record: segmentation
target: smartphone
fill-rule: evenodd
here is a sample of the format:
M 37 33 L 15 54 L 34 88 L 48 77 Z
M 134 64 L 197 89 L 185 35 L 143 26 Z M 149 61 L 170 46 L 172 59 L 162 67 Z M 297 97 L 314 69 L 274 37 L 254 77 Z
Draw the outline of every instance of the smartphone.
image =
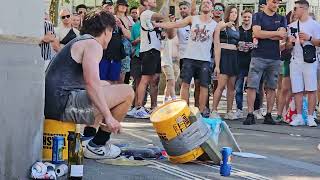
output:
M 175 6 L 170 6 L 169 9 L 169 14 L 171 15 L 175 15 Z

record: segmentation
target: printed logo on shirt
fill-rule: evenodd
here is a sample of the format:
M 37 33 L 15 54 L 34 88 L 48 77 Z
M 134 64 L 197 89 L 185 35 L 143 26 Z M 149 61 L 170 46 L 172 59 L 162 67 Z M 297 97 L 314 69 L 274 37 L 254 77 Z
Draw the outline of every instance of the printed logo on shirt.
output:
M 188 41 L 190 32 L 190 29 L 186 29 L 185 31 L 186 31 L 185 37 L 184 37 L 186 41 Z
M 203 42 L 208 41 L 210 36 L 209 35 L 208 33 L 209 31 L 206 26 L 205 24 L 202 29 L 199 24 L 196 24 L 194 29 L 192 29 L 191 36 L 192 41 L 197 42 Z

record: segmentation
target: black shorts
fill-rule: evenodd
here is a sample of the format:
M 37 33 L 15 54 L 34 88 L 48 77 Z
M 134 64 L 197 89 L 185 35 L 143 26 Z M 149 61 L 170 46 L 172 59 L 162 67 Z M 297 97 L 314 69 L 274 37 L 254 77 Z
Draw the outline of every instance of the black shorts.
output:
M 155 49 L 151 49 L 151 50 L 144 52 L 140 53 L 140 57 L 142 64 L 142 69 L 141 74 L 144 75 L 151 75 L 160 74 L 161 72 L 161 58 L 160 51 L 159 51 Z
M 136 56 L 134 56 L 131 61 L 130 74 L 134 79 L 138 79 L 141 78 L 141 74 L 142 68 L 141 70 L 142 66 L 142 63 L 140 58 Z
M 181 76 L 182 81 L 190 85 L 192 78 L 198 79 L 202 87 L 208 87 L 209 84 L 211 80 L 212 68 L 210 62 L 198 60 L 188 59 L 183 59 L 183 63 L 181 72 Z

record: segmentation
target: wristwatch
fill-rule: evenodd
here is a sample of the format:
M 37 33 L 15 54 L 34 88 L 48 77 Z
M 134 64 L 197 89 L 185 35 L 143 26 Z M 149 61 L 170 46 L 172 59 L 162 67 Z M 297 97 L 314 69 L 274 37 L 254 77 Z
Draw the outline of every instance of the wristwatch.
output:
M 311 35 L 308 41 L 311 41 L 312 40 L 312 36 Z

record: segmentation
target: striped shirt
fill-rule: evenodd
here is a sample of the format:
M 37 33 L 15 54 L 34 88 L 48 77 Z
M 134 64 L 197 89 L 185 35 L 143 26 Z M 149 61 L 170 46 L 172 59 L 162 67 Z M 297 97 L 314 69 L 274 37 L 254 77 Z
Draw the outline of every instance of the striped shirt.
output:
M 41 51 L 41 55 L 44 60 L 51 60 L 52 58 L 52 49 L 50 43 L 48 43 L 42 42 L 40 45 Z M 54 34 L 55 34 L 54 31 L 54 27 L 52 23 L 48 21 L 45 21 L 44 24 L 44 35 L 48 33 L 50 31 Z

